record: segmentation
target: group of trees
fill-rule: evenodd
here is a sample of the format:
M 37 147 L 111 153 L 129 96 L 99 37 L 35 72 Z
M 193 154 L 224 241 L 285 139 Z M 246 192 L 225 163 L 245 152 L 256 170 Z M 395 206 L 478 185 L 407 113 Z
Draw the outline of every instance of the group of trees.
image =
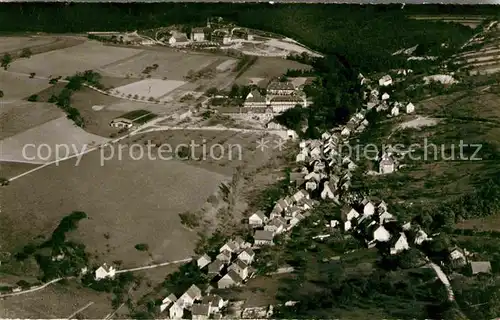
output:
M 36 244 L 30 243 L 23 247 L 22 251 L 15 254 L 17 260 L 22 261 L 33 255 L 39 266 L 42 272 L 41 281 L 47 281 L 56 278 L 66 276 L 79 274 L 82 268 L 88 265 L 88 255 L 85 250 L 85 245 L 72 241 L 66 239 L 66 234 L 76 229 L 80 220 L 87 218 L 86 213 L 79 211 L 75 211 L 64 217 L 56 228 L 52 233 L 49 239 L 40 244 Z

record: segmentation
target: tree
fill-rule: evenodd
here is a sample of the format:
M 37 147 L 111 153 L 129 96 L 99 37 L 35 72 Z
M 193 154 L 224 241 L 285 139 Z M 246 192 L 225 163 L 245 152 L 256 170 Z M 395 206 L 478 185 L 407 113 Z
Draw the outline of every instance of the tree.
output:
M 30 58 L 32 54 L 32 52 L 29 48 L 25 48 L 23 49 L 22 50 L 22 51 L 20 55 L 21 58 Z
M 8 67 L 12 61 L 13 60 L 11 55 L 7 53 L 5 53 L 2 58 L 0 66 L 7 70 Z
M 140 243 L 135 245 L 135 249 L 139 251 L 148 251 L 149 249 L 149 248 L 148 244 L 144 243 Z
M 30 78 L 34 78 L 36 74 L 35 72 L 31 72 L 30 75 L 29 79 Z
M 0 98 L 4 97 L 4 93 L 1 89 L 0 92 Z
M 7 186 L 9 184 L 9 180 L 8 179 L 4 177 L 0 177 L 0 185 L 3 186 Z
M 38 95 L 34 94 L 30 96 L 29 96 L 27 100 L 32 102 L 36 102 L 38 99 Z
M 205 93 L 206 95 L 211 97 L 216 95 L 218 93 L 218 89 L 214 87 L 212 87 L 208 89 Z

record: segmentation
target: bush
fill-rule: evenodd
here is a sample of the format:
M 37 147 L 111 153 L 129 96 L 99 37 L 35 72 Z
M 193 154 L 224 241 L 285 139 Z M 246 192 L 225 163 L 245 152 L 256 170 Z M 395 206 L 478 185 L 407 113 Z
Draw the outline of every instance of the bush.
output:
M 11 55 L 7 53 L 5 53 L 2 58 L 0 62 L 0 66 L 7 70 L 8 67 L 12 61 L 13 60 Z
M 32 52 L 29 48 L 25 48 L 23 49 L 22 50 L 22 51 L 20 55 L 21 58 L 30 58 L 32 54 Z
M 191 212 L 186 212 L 179 214 L 179 215 L 182 224 L 185 225 L 190 228 L 198 227 L 200 223 L 199 218 L 197 215 Z
M 139 251 L 148 251 L 149 249 L 149 248 L 148 244 L 142 243 L 135 245 L 135 249 Z
M 33 102 L 34 102 L 38 101 L 38 97 L 39 99 L 38 95 L 34 94 L 30 96 L 29 96 L 27 100 Z
M 7 186 L 9 184 L 9 180 L 8 179 L 4 177 L 0 177 L 0 186 Z

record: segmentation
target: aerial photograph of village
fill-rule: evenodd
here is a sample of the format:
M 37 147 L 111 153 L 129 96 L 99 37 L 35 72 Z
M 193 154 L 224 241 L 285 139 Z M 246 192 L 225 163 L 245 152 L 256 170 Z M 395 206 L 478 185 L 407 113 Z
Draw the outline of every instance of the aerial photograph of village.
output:
M 5 319 L 396 319 L 496 319 L 500 311 L 500 7 L 467 5 L 244 3 L 0 3 L 0 318 Z

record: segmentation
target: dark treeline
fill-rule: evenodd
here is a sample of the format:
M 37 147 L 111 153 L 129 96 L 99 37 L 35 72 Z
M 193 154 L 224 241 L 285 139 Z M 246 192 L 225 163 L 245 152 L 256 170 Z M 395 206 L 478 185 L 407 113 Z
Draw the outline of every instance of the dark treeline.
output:
M 407 6 L 402 11 L 399 5 L 371 6 L 373 5 L 294 4 L 273 6 L 268 4 L 202 3 L 183 4 L 179 3 L 125 4 L 102 3 L 96 4 L 26 4 L 11 3 L 2 5 L 0 33 L 22 32 L 78 33 L 90 31 L 129 31 L 153 28 L 174 24 L 200 25 L 205 23 L 207 18 L 213 16 L 220 16 L 239 25 L 273 32 L 295 38 L 313 49 L 329 54 L 335 54 L 348 57 L 351 65 L 366 70 L 380 70 L 400 66 L 401 59 L 391 57 L 390 53 L 402 47 L 407 47 L 420 43 L 430 51 L 440 50 L 440 43 L 451 42 L 450 51 L 456 45 L 460 44 L 472 34 L 472 29 L 448 23 L 412 20 L 406 18 L 407 15 L 428 12 L 432 14 L 437 12 L 449 14 L 466 12 L 469 14 L 489 12 L 495 15 L 497 10 L 493 7 L 470 7 L 466 9 L 459 6 Z

